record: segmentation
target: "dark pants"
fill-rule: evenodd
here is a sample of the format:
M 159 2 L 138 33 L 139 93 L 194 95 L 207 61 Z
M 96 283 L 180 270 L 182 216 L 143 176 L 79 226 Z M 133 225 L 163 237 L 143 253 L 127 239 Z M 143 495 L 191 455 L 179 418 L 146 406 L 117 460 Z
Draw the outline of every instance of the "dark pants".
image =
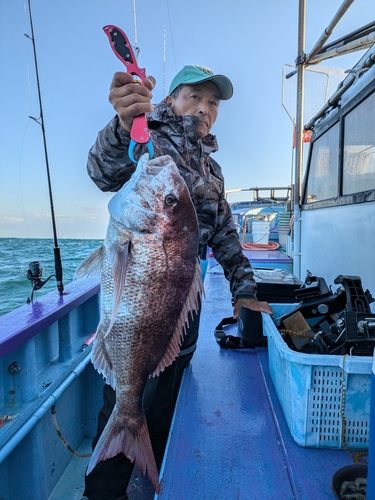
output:
M 184 370 L 188 365 L 193 355 L 193 351 L 185 355 L 181 352 L 179 357 L 156 378 L 150 378 L 146 386 L 143 399 L 143 406 L 145 411 L 149 433 L 158 469 L 160 471 L 175 405 Z M 85 479 L 85 490 L 84 495 L 90 500 L 115 500 L 125 496 L 127 487 L 133 471 L 134 465 L 121 453 L 113 458 L 100 462 Z M 112 412 L 116 400 L 115 393 L 111 386 L 105 384 L 103 391 L 103 405 L 99 412 L 97 434 L 93 441 L 94 448 Z M 196 343 L 198 336 L 200 312 L 193 315 L 193 319 L 188 328 L 181 350 L 188 349 Z

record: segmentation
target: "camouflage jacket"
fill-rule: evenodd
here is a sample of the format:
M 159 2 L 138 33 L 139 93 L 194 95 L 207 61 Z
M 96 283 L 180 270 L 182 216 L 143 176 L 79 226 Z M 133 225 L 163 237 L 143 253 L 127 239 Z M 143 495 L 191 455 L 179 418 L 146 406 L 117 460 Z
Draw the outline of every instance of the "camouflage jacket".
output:
M 206 244 L 212 248 L 214 256 L 223 268 L 226 277 L 230 283 L 230 288 L 234 298 L 243 297 L 256 297 L 256 284 L 253 278 L 253 270 L 248 260 L 244 255 L 233 221 L 230 208 L 225 198 L 223 177 L 221 168 L 216 161 L 211 158 L 210 153 L 217 151 L 218 147 L 215 136 L 210 134 L 198 142 L 195 137 L 195 123 L 198 119 L 193 116 L 177 117 L 163 101 L 147 117 L 155 156 L 171 155 L 187 185 L 196 209 L 200 230 L 200 243 L 203 248 Z M 117 115 L 99 134 L 94 146 L 90 149 L 87 168 L 89 175 L 102 191 L 118 191 L 131 176 L 135 169 L 135 164 L 128 158 L 128 149 L 130 142 L 130 134 L 120 125 Z M 132 155 L 137 159 L 146 151 L 145 146 L 137 145 Z

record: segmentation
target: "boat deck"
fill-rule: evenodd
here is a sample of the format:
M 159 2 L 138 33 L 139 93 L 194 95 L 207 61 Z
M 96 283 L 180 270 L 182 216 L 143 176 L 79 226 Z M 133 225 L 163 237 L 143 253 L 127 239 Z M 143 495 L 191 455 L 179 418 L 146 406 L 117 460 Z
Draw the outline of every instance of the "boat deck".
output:
M 208 273 L 205 280 L 206 297 L 204 301 L 198 347 L 191 364 L 185 372 L 161 475 L 161 491 L 157 500 L 182 500 L 273 499 L 327 500 L 335 498 L 331 486 L 332 475 L 340 468 L 353 463 L 353 459 L 345 450 L 310 449 L 301 447 L 295 443 L 288 428 L 269 373 L 267 348 L 228 350 L 219 347 L 214 336 L 215 328 L 222 318 L 232 315 L 229 287 L 223 275 Z
M 228 350 L 219 347 L 214 336 L 214 329 L 222 319 L 232 315 L 231 297 L 227 280 L 214 265 L 207 274 L 198 347 L 190 365 L 185 371 L 161 474 L 161 492 L 154 500 L 223 500 L 274 499 L 325 500 L 334 499 L 331 483 L 333 475 L 339 468 L 353 463 L 353 458 L 343 450 L 303 448 L 296 444 L 290 434 L 269 373 L 267 348 Z M 38 375 L 34 376 L 37 387 L 41 386 L 37 399 L 33 392 L 30 397 L 37 410 L 31 423 L 28 405 L 14 436 L 0 450 L 4 460 L 0 467 L 1 497 L 11 500 L 20 498 L 60 500 L 81 500 L 84 487 L 84 476 L 88 458 L 73 457 L 60 441 L 52 424 L 48 402 L 62 396 L 58 406 L 58 420 L 63 433 L 79 452 L 88 454 L 95 431 L 97 413 L 101 403 L 102 379 L 88 362 L 88 351 L 82 351 L 82 344 L 97 323 L 98 306 L 97 285 L 89 287 L 86 295 L 82 293 L 84 283 L 74 282 L 62 299 L 52 294 L 35 303 L 36 316 L 40 319 L 42 332 L 33 339 L 29 330 L 27 315 L 23 318 L 22 311 L 31 312 L 26 308 L 11 315 L 18 317 L 20 325 L 13 322 L 13 331 L 4 328 L 0 341 L 5 355 L 2 362 L 4 380 L 10 377 L 8 367 L 13 360 L 19 360 L 23 369 L 16 377 L 24 376 L 30 386 L 30 369 L 35 363 L 29 353 L 31 346 L 46 352 L 46 345 L 56 346 L 48 348 L 54 363 L 46 359 L 46 367 L 38 365 Z M 129 500 L 150 500 L 154 498 L 154 490 L 139 471 L 135 470 L 128 489 Z M 55 363 L 65 372 L 72 365 L 74 380 L 67 391 L 65 378 L 47 385 L 56 370 Z M 2 433 L 9 432 L 18 422 L 2 427 Z M 56 464 L 59 472 L 64 469 L 65 473 L 55 481 Z M 60 335 L 65 331 L 70 332 L 70 342 Z M 82 368 L 79 376 L 75 366 L 81 361 Z M 20 347 L 19 335 L 25 343 Z M 39 465 L 31 468 L 31 460 Z M 273 323 L 266 315 L 264 321 Z M 4 317 L 3 327 L 9 318 Z M 18 444 L 28 431 L 27 437 Z M 72 356 L 66 354 L 68 347 Z
M 283 269 L 287 270 L 292 273 L 293 269 L 293 259 L 287 255 L 284 251 L 280 250 L 243 250 L 243 252 L 249 260 L 254 268 L 275 269 Z M 215 265 L 220 266 L 214 257 L 210 254 L 208 261 L 208 266 L 211 268 L 215 266 Z M 221 267 L 219 267 L 221 274 Z M 224 285 L 227 287 L 227 284 Z

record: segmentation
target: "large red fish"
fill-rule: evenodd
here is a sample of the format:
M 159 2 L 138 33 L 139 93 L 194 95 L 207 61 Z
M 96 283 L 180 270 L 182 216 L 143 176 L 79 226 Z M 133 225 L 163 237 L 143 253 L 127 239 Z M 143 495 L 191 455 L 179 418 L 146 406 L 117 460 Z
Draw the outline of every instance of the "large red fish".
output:
M 92 353 L 92 361 L 95 367 L 116 391 L 116 405 L 92 455 L 87 472 L 88 474 L 98 462 L 123 453 L 149 477 L 157 492 L 159 491 L 158 473 L 151 445 L 144 412 L 142 406 L 142 397 L 149 376 L 156 376 L 177 357 L 188 319 L 188 313 L 198 309 L 198 297 L 203 292 L 199 262 L 197 258 L 199 233 L 196 213 L 186 185 L 171 157 L 165 156 L 150 160 L 146 154 L 140 160 L 132 177 L 109 202 L 110 219 L 104 244 L 84 261 L 77 270 L 76 278 L 101 273 L 101 316 Z

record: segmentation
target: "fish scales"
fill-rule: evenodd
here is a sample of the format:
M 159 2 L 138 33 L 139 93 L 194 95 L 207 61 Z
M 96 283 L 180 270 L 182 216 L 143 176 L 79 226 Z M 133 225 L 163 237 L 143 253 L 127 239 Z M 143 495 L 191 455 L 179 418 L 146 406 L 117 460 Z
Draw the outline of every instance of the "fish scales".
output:
M 87 473 L 100 461 L 122 453 L 137 464 L 159 492 L 158 472 L 153 454 L 142 404 L 142 399 L 147 380 L 171 364 L 177 357 L 190 312 L 199 310 L 199 297 L 203 291 L 199 262 L 197 258 L 199 231 L 195 210 L 186 185 L 171 158 L 167 156 L 149 160 L 145 154 L 140 160 L 132 177 L 110 201 L 109 210 L 111 215 L 106 237 L 101 250 L 97 250 L 83 262 L 77 271 L 76 277 L 89 276 L 101 270 L 101 316 L 92 353 L 92 360 L 95 367 L 116 390 L 116 404 L 111 416 L 94 450 Z

